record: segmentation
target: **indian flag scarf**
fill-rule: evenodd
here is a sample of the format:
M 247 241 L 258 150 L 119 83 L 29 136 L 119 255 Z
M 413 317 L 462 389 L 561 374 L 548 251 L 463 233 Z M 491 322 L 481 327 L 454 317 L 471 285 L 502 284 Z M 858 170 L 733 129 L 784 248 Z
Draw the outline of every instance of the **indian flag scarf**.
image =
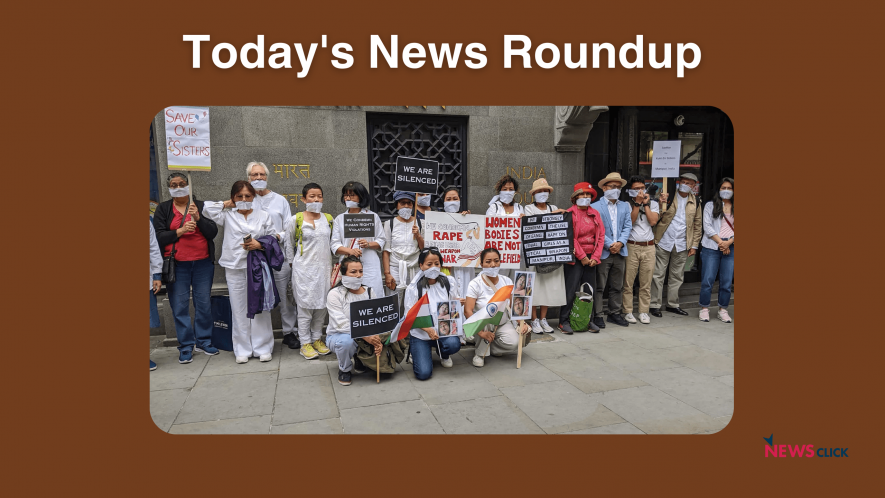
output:
M 498 325 L 503 317 L 503 313 L 509 302 L 514 285 L 507 285 L 497 290 L 486 305 L 486 306 L 476 312 L 463 323 L 463 330 L 466 337 L 471 337 L 488 325 Z

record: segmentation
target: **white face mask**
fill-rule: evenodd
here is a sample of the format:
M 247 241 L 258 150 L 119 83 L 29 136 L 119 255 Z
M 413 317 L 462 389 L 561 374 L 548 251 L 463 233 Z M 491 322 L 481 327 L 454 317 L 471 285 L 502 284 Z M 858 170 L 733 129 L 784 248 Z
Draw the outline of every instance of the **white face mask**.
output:
M 412 209 L 410 208 L 402 208 L 398 210 L 398 215 L 403 219 L 407 220 L 411 218 L 412 213 Z
M 184 187 L 178 188 L 173 189 L 169 187 L 169 192 L 172 197 L 187 197 L 190 193 L 188 185 Z
M 547 192 L 539 192 L 534 195 L 535 202 L 540 203 L 546 203 L 549 197 L 549 193 Z
M 609 200 L 616 200 L 620 196 L 621 190 L 619 189 L 611 189 L 604 192 L 604 194 L 605 198 Z
M 459 212 L 460 208 L 460 201 L 444 201 L 444 208 L 445 212 L 451 213 L 455 213 Z
M 486 267 L 482 269 L 481 273 L 489 277 L 497 277 L 499 273 L 500 267 Z
M 499 199 L 502 203 L 506 204 L 510 204 L 513 200 L 515 193 L 515 191 L 500 191 L 499 194 Z
M 344 202 L 347 208 L 351 209 L 355 208 L 359 208 L 359 206 L 358 202 L 348 201 L 350 200 Z
M 586 197 L 584 198 L 578 198 L 576 201 L 576 205 L 580 206 L 581 207 L 587 207 L 591 205 L 592 198 Z
M 628 191 L 628 195 L 632 198 L 634 198 L 640 193 L 644 191 L 642 190 L 637 190 L 629 189 Z
M 248 211 L 253 209 L 252 206 L 253 203 L 250 201 L 236 201 L 236 206 L 238 210 Z
M 342 276 L 342 285 L 348 289 L 353 290 L 358 290 L 361 286 L 362 277 L 353 277 L 344 275 L 346 276 Z
M 323 204 L 322 202 L 310 202 L 305 204 L 305 207 L 306 211 L 314 213 L 321 213 L 322 208 Z
M 691 192 L 692 188 L 692 187 L 686 184 L 679 184 L 678 186 L 678 190 L 683 193 L 687 193 Z
M 417 197 L 417 204 L 420 206 L 430 206 L 430 195 L 427 195 L 423 196 Z
M 719 191 L 720 198 L 725 199 L 731 199 L 733 196 L 734 192 L 730 190 L 723 190 Z
M 426 278 L 433 280 L 435 280 L 440 274 L 440 268 L 435 266 L 434 266 L 424 270 L 424 274 Z
M 265 180 L 253 180 L 255 181 L 251 181 L 251 185 L 257 190 L 264 190 L 267 186 L 267 181 Z

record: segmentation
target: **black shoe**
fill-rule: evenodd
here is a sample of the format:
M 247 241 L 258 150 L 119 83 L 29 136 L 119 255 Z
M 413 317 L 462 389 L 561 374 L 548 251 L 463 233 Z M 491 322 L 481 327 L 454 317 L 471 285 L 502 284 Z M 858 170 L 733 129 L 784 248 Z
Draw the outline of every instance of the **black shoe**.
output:
M 353 364 L 353 370 L 352 368 L 353 373 L 360 374 L 364 373 L 366 370 L 361 360 L 359 360 L 357 356 L 353 356 L 352 360 Z
M 650 313 L 652 316 L 659 317 L 659 318 L 662 317 L 662 312 L 661 314 L 660 308 L 650 308 Z
M 600 329 L 592 320 L 588 324 L 588 332 L 593 333 L 599 333 Z
M 608 322 L 624 327 L 628 327 L 629 323 L 619 314 L 610 314 L 608 318 Z
M 599 316 L 598 316 L 593 319 L 593 323 L 600 329 L 602 329 L 606 327 L 603 317 Z
M 566 323 L 560 323 L 559 325 L 559 329 L 562 334 L 568 335 L 572 335 L 575 331 L 571 328 L 569 323 L 565 322 Z
M 339 369 L 338 380 L 339 383 L 344 386 L 347 386 L 351 385 L 351 376 L 352 378 L 351 372 L 344 372 Z
M 680 315 L 687 316 L 688 312 L 685 311 L 678 307 L 672 308 L 674 307 L 665 307 L 666 311 Z
M 283 338 L 282 343 L 287 346 L 291 349 L 301 349 L 301 344 L 297 333 L 286 334 Z

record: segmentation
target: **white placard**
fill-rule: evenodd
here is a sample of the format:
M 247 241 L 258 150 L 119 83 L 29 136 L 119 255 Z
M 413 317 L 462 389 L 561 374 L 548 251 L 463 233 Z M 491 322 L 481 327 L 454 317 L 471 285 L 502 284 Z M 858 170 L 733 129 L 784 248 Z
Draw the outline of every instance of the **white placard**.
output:
M 651 176 L 654 178 L 675 178 L 679 177 L 679 168 L 681 148 L 681 141 L 653 141 L 653 154 Z
M 164 113 L 166 136 L 167 164 L 169 170 L 210 171 L 211 167 L 210 145 L 209 108 L 201 107 L 176 106 L 165 108 Z

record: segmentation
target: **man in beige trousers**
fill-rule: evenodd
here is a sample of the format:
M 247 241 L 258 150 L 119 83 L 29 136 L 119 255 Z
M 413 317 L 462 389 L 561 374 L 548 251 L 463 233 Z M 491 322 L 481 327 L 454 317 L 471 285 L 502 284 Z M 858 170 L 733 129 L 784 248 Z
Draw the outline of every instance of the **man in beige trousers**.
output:
M 660 210 L 657 202 L 650 199 L 647 193 L 644 178 L 639 176 L 632 176 L 627 185 L 632 209 L 630 214 L 632 223 L 632 228 L 626 246 L 628 251 L 623 290 L 623 312 L 625 320 L 630 323 L 637 323 L 637 319 L 633 314 L 633 288 L 637 273 L 639 276 L 639 312 L 638 321 L 644 324 L 650 324 L 649 314 L 652 278 L 656 263 L 654 227 L 658 223 Z

